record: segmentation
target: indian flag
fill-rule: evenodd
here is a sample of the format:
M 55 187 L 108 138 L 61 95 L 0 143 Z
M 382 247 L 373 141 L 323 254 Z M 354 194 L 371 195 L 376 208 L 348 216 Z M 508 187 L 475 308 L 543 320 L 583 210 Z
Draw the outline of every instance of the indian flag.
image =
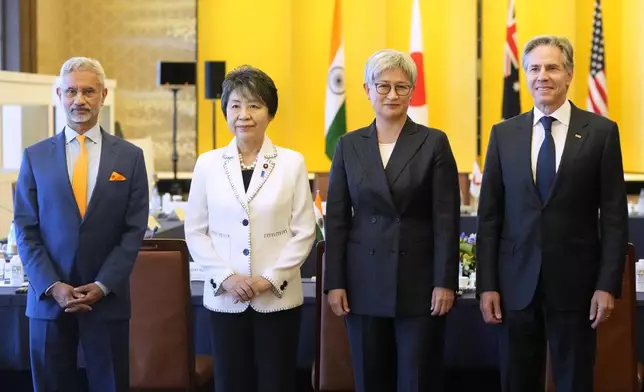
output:
M 344 54 L 344 49 L 342 37 L 341 8 L 341 0 L 335 0 L 330 60 L 327 81 L 325 115 L 325 151 L 327 156 L 332 160 L 336 144 L 340 136 L 346 133 L 346 101 L 345 88 L 344 65 L 345 61 Z
M 317 234 L 318 240 L 325 239 L 324 222 L 324 217 L 321 197 L 318 189 L 315 199 L 314 204 L 314 209 L 315 217 L 318 229 Z M 321 234 L 321 239 L 320 237 Z

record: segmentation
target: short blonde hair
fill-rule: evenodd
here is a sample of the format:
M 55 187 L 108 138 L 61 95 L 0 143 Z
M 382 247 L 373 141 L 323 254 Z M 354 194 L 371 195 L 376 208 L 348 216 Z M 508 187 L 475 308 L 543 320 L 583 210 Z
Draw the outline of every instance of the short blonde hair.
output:
M 61 67 L 60 72 L 60 78 L 75 71 L 90 71 L 96 73 L 99 78 L 100 83 L 102 87 L 105 87 L 105 73 L 103 68 L 101 64 L 98 60 L 92 58 L 84 57 L 72 57 L 65 62 Z
M 542 36 L 538 36 L 533 38 L 525 45 L 523 53 L 522 64 L 525 71 L 527 71 L 527 55 L 533 50 L 540 46 L 553 46 L 558 48 L 561 50 L 563 57 L 563 65 L 568 72 L 572 72 L 574 70 L 573 47 L 571 43 L 567 38 L 550 35 L 544 35 Z
M 374 82 L 385 70 L 400 69 L 406 73 L 409 78 L 412 85 L 415 85 L 417 74 L 417 69 L 415 63 L 409 54 L 391 49 L 384 49 L 376 52 L 368 59 L 365 68 L 364 82 L 368 84 Z

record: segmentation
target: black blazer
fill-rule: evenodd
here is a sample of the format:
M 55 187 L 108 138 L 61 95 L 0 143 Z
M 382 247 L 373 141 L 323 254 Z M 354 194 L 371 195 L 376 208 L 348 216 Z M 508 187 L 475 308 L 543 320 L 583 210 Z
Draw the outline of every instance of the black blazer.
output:
M 539 282 L 547 303 L 558 310 L 588 310 L 593 293 L 597 289 L 609 292 L 617 297 L 620 292 L 627 245 L 628 213 L 618 129 L 616 122 L 572 106 L 570 123 L 559 168 L 550 194 L 543 204 L 540 200 L 531 169 L 531 146 L 533 123 L 533 110 L 494 126 L 491 133 L 485 165 L 478 212 L 477 261 L 477 291 L 499 291 L 504 305 L 511 310 L 521 310 L 531 302 Z
M 457 167 L 446 135 L 441 131 L 416 124 L 408 118 L 401 132 L 387 166 L 383 169 L 375 124 L 346 134 L 338 141 L 330 173 L 326 217 L 326 257 L 325 290 L 346 288 L 351 311 L 356 314 L 386 317 L 429 314 L 434 286 L 456 289 L 458 282 L 458 251 L 460 200 Z

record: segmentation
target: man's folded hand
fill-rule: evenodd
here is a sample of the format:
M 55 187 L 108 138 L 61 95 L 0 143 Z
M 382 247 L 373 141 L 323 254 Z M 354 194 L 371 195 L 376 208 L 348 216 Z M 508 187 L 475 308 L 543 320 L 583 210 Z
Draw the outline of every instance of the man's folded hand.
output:
M 91 311 L 91 306 L 88 304 L 83 302 L 86 296 L 84 293 L 77 291 L 71 286 L 65 283 L 60 282 L 57 283 L 50 289 L 49 294 L 54 298 L 61 308 L 65 309 L 65 312 L 84 312 Z
M 75 299 L 68 302 L 65 312 L 72 313 L 80 311 L 84 311 L 86 306 L 91 311 L 91 306 L 99 300 L 104 297 L 104 292 L 95 282 L 72 289 Z

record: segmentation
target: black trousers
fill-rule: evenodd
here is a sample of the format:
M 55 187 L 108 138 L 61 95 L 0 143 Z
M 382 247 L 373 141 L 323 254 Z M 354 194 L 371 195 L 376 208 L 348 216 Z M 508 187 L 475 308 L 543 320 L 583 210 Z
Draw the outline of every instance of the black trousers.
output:
M 503 331 L 499 342 L 501 365 L 501 379 L 503 392 L 543 392 L 546 354 L 546 346 L 550 349 L 551 364 L 557 392 L 593 392 L 594 366 L 596 342 L 596 332 L 591 326 L 593 321 L 589 320 L 590 299 L 586 310 L 562 311 L 554 309 L 543 301 L 539 287 L 535 297 L 529 306 L 523 310 L 513 311 L 504 310 L 502 327 Z
M 430 315 L 388 318 L 349 314 L 346 318 L 347 331 L 350 344 L 353 366 L 356 392 L 442 392 L 444 388 L 444 369 L 443 362 L 445 317 L 434 317 Z
M 249 307 L 244 313 L 227 313 L 211 312 L 211 341 L 213 353 L 215 386 L 216 392 L 294 392 L 296 383 L 296 370 L 301 308 L 269 313 L 259 313 Z

